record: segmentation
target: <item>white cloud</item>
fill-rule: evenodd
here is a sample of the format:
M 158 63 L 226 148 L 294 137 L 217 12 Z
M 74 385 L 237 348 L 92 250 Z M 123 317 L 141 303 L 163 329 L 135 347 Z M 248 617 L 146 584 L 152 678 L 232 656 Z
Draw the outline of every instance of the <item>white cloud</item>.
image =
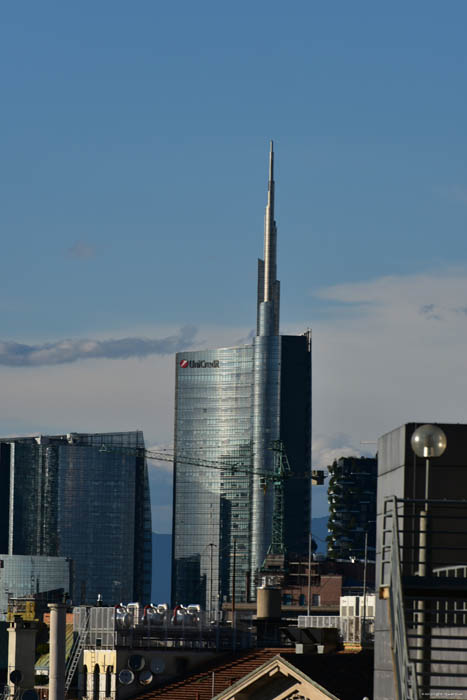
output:
M 340 318 L 319 322 L 313 326 L 314 427 L 317 432 L 332 435 L 339 431 L 351 436 L 355 445 L 362 440 L 371 440 L 407 421 L 422 420 L 453 422 L 467 422 L 466 392 L 467 388 L 467 317 L 463 308 L 467 305 L 467 276 L 462 269 L 442 273 L 382 278 L 363 283 L 338 285 L 320 291 L 320 297 L 342 304 Z M 352 314 L 345 314 L 347 304 L 353 304 Z
M 173 469 L 173 441 L 149 445 L 145 445 L 148 452 L 163 454 L 164 459 L 153 459 L 149 458 L 149 469 L 154 470 L 155 474 L 168 474 L 172 479 Z
M 147 445 L 171 446 L 173 433 L 175 362 L 173 354 L 122 359 L 90 359 L 86 361 L 52 366 L 0 367 L 0 435 L 16 434 L 130 430 L 138 428 L 144 430 Z M 191 340 L 191 346 L 201 347 L 230 346 L 247 329 L 202 327 L 201 341 Z M 130 329 L 129 332 L 162 337 L 178 335 L 176 329 L 164 327 Z
M 132 337 L 94 340 L 86 339 L 66 339 L 47 343 L 30 345 L 11 341 L 0 341 L 0 365 L 15 367 L 24 367 L 65 364 L 87 359 L 126 359 L 134 357 L 145 357 L 151 355 L 171 355 L 180 350 L 185 349 L 193 342 L 196 336 L 196 328 L 190 326 L 182 328 L 173 335 L 157 339 Z
M 312 443 L 313 467 L 317 468 L 325 469 L 332 464 L 334 460 L 344 456 L 362 456 L 361 446 L 355 444 L 350 436 L 341 433 L 337 433 L 332 435 L 314 434 Z

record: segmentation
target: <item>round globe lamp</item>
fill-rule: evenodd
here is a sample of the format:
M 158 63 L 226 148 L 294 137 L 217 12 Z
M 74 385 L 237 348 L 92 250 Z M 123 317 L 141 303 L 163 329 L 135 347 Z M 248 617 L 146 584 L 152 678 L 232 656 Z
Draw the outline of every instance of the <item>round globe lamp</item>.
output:
M 444 452 L 447 446 L 447 441 L 445 433 L 439 426 L 431 424 L 424 424 L 416 429 L 412 435 L 411 442 L 412 449 L 416 455 L 426 459 L 425 486 L 425 501 L 428 501 L 429 495 L 429 459 L 441 456 Z M 429 505 L 426 503 L 425 508 Z
M 411 447 L 417 456 L 427 458 L 438 457 L 442 455 L 446 449 L 447 441 L 445 433 L 439 426 L 431 424 L 426 424 L 417 428 L 412 435 L 411 442 Z

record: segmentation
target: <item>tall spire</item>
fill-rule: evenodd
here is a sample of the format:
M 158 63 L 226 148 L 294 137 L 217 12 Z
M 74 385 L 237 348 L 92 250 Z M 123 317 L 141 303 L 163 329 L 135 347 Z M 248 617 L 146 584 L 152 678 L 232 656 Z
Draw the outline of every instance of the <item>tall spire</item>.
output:
M 273 140 L 270 140 L 268 192 L 264 228 L 264 260 L 258 259 L 258 287 L 257 310 L 257 335 L 263 334 L 260 330 L 260 307 L 263 302 L 269 302 L 271 309 L 268 313 L 272 313 L 273 329 L 274 336 L 279 334 L 279 314 L 280 292 L 280 283 L 277 279 L 277 228 L 274 216 L 275 198 L 274 165 L 274 155 Z
M 269 171 L 268 194 L 265 216 L 264 235 L 264 301 L 273 301 L 273 286 L 276 279 L 276 263 L 277 231 L 276 224 L 274 218 L 274 203 L 275 193 L 274 189 L 275 185 L 274 180 L 274 156 L 273 143 L 272 139 L 270 143 L 269 164 Z

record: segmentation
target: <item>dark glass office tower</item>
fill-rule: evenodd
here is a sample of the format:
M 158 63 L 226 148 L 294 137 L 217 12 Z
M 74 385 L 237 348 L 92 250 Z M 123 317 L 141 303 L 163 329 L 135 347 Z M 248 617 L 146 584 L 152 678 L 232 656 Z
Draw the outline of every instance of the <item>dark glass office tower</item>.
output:
M 288 553 L 300 554 L 307 551 L 311 512 L 311 333 L 307 332 L 300 336 L 280 336 L 279 331 L 280 284 L 276 277 L 277 226 L 274 217 L 274 154 L 271 142 L 269 169 L 268 199 L 265 218 L 264 260 L 258 260 L 257 333 L 252 345 L 212 350 L 178 353 L 176 357 L 175 436 L 173 548 L 172 592 L 174 602 L 204 604 L 208 610 L 215 610 L 222 601 L 231 597 L 234 570 L 236 600 L 243 601 L 254 593 L 256 573 L 261 569 L 271 541 L 273 508 L 272 488 L 265 489 L 262 474 L 272 472 L 274 465 L 273 441 L 282 440 L 293 472 L 285 487 L 284 540 Z M 203 459 L 213 467 L 195 466 Z
M 107 604 L 115 604 L 123 600 L 149 601 L 151 586 L 151 517 L 148 478 L 142 431 L 124 433 L 86 434 L 71 433 L 67 435 L 11 438 L 0 439 L 0 492 L 3 505 L 0 518 L 0 551 L 8 554 L 60 556 L 72 559 L 72 596 L 74 603 L 94 603 L 100 593 Z

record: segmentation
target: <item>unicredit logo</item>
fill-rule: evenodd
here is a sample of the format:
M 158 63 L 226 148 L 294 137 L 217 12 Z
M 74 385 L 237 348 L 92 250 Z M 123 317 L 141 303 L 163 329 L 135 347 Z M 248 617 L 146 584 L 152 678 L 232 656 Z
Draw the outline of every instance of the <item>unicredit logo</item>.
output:
M 180 367 L 183 368 L 219 368 L 219 360 L 215 360 L 210 362 L 202 360 L 197 361 L 193 360 L 188 361 L 184 359 L 185 360 L 180 361 Z

